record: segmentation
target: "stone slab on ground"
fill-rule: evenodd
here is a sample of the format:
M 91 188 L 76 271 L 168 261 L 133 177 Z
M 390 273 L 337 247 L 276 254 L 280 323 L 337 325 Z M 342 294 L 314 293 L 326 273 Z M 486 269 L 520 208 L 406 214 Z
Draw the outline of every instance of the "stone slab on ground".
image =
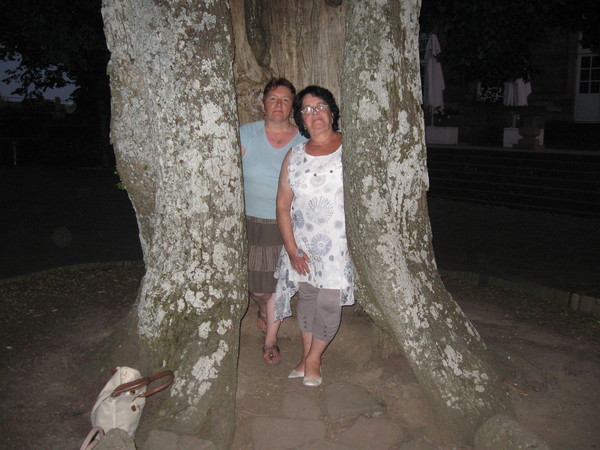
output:
M 326 387 L 324 391 L 326 411 L 328 418 L 332 421 L 338 421 L 364 415 L 375 416 L 385 413 L 385 405 L 382 404 L 365 389 L 363 387 L 344 382 L 337 382 Z
M 420 385 L 414 382 L 408 382 L 397 387 L 398 390 L 396 395 L 386 400 L 390 411 L 393 410 L 402 418 L 402 423 L 412 430 L 422 427 L 435 422 L 434 413 Z M 416 435 L 412 431 L 413 436 Z
M 399 450 L 436 450 L 440 449 L 440 447 L 432 443 L 422 439 L 414 439 L 410 441 L 403 444 L 399 447 Z
M 504 414 L 499 414 L 492 417 L 485 422 L 476 433 L 474 443 L 474 450 L 485 450 L 489 449 L 500 450 L 513 450 L 530 449 L 549 450 L 548 445 L 532 432 L 526 429 L 513 418 Z
M 161 430 L 152 430 L 149 434 L 148 438 L 141 448 L 141 450 L 163 450 L 167 449 L 172 450 L 216 450 L 217 448 L 213 442 L 201 439 L 195 436 L 185 435 L 179 435 L 175 433 Z
M 293 450 L 350 450 L 354 448 L 337 442 L 333 442 L 325 440 L 319 441 L 309 444 L 297 447 Z
M 292 419 L 298 419 L 319 420 L 321 413 L 321 409 L 312 399 L 301 393 L 288 393 L 283 397 L 281 410 L 284 417 Z
M 404 437 L 404 433 L 401 427 L 396 423 L 384 418 L 371 418 L 359 417 L 351 428 L 342 433 L 340 437 L 341 442 L 357 449 L 386 449 L 391 448 L 401 442 Z
M 326 428 L 324 422 L 313 420 L 284 419 L 265 417 L 257 417 L 252 424 L 252 434 L 253 448 L 256 450 L 282 450 L 296 448 L 317 441 L 321 441 L 325 439 L 326 435 Z
M 94 448 L 98 450 L 135 450 L 136 446 L 134 441 L 132 437 L 125 431 L 119 428 L 114 428 L 109 430 Z

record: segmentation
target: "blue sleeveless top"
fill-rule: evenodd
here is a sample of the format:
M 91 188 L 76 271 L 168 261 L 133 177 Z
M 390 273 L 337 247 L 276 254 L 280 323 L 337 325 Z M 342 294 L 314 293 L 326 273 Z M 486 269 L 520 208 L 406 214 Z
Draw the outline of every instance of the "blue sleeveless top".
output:
M 307 140 L 298 133 L 288 144 L 281 148 L 272 147 L 266 136 L 263 120 L 243 125 L 240 129 L 240 135 L 241 145 L 246 149 L 242 161 L 246 215 L 266 219 L 276 219 L 276 199 L 280 169 L 284 158 L 290 148 Z

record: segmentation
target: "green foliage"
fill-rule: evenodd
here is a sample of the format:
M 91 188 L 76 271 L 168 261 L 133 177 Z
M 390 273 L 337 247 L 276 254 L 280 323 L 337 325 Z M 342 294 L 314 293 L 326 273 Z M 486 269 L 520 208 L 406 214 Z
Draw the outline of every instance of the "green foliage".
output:
M 117 189 L 126 191 L 127 189 L 124 184 L 120 179 L 115 185 Z M 114 171 L 114 175 L 121 177 L 120 176 L 118 171 Z
M 534 56 L 531 52 L 531 44 L 544 41 L 547 30 L 559 27 L 564 31 L 584 31 L 584 46 L 599 48 L 599 28 L 597 0 L 504 0 L 500 1 L 486 0 L 423 0 L 420 20 L 421 32 L 435 32 L 441 37 L 442 51 L 439 58 L 449 71 L 465 81 L 479 81 L 492 85 L 519 78 L 528 79 L 529 75 L 536 71 Z
M 4 19 L 0 28 L 0 59 L 21 59 L 20 65 L 5 79 L 21 85 L 12 93 L 29 99 L 41 98 L 45 89 L 65 86 L 69 82 L 79 86 L 71 96 L 77 104 L 77 116 L 86 117 L 90 126 L 90 150 L 95 151 L 103 165 L 109 165 L 112 153 L 109 144 L 110 100 L 109 78 L 107 74 L 107 65 L 110 55 L 106 44 L 101 13 L 101 0 L 0 0 L 0 10 Z
M 20 86 L 14 93 L 30 98 L 40 97 L 47 88 L 61 87 L 73 82 L 81 88 L 75 94 L 79 106 L 85 103 L 92 103 L 91 97 L 108 96 L 108 78 L 106 74 L 106 67 L 109 57 L 103 31 L 103 24 L 100 9 L 102 0 L 18 0 L 0 0 L 0 9 L 4 18 L 0 31 L 0 59 L 13 59 L 21 57 L 21 64 L 9 74 L 7 81 L 19 82 Z

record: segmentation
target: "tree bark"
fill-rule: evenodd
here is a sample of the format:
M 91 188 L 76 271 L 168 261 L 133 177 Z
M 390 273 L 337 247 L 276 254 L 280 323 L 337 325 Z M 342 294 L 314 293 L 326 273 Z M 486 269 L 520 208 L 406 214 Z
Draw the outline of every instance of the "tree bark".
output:
M 153 415 L 155 425 L 180 433 L 201 435 L 225 449 L 233 438 L 239 323 L 247 302 L 246 253 L 236 99 L 232 76 L 233 44 L 228 1 L 186 2 L 179 0 L 104 0 L 103 12 L 108 44 L 111 51 L 112 135 L 119 171 L 136 211 L 147 272 L 136 305 L 136 330 L 155 367 L 167 366 L 176 370 L 176 381 L 160 414 Z M 427 177 L 418 62 L 418 0 L 339 1 L 251 0 L 231 0 L 237 51 L 235 69 L 241 122 L 259 119 L 258 94 L 270 75 L 286 76 L 300 88 L 314 83 L 342 93 L 347 223 L 351 249 L 364 293 L 359 299 L 369 314 L 398 341 L 432 404 L 461 439 L 468 440 L 487 417 L 510 409 L 508 398 L 492 368 L 484 342 L 444 288 L 436 268 L 426 203 Z M 342 43 L 345 38 L 344 67 L 340 68 Z M 260 36 L 260 42 L 250 45 L 247 36 Z
M 366 297 L 360 299 L 368 314 L 397 340 L 423 388 L 440 417 L 457 438 L 468 441 L 486 418 L 511 409 L 509 399 L 492 366 L 488 350 L 477 332 L 445 289 L 435 263 L 426 199 L 428 184 L 419 74 L 418 27 L 419 0 L 380 0 L 376 2 L 348 0 L 343 72 L 342 113 L 344 120 L 344 168 L 347 223 L 351 253 Z
M 235 428 L 234 408 L 240 319 L 247 304 L 246 248 L 235 92 L 232 73 L 233 48 L 230 10 L 226 1 L 186 2 L 175 0 L 104 0 L 103 9 L 108 46 L 112 54 L 109 66 L 112 92 L 112 135 L 119 173 L 132 201 L 138 220 L 146 270 L 136 305 L 137 332 L 154 368 L 165 366 L 175 370 L 176 379 L 159 414 L 152 415 L 154 426 L 183 434 L 201 435 L 221 448 L 229 447 Z
M 341 86 L 340 81 L 342 53 L 344 42 L 344 17 L 345 6 L 343 2 L 316 0 L 230 0 L 235 31 L 236 53 L 236 85 L 238 96 L 238 108 L 241 124 L 262 118 L 259 97 L 266 82 L 271 76 L 288 78 L 299 90 L 308 85 L 316 84 L 329 88 L 339 100 Z

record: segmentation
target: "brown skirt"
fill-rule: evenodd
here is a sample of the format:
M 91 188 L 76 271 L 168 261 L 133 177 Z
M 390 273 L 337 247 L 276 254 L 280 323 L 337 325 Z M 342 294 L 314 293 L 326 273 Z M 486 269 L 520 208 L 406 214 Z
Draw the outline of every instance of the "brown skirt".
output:
M 259 218 L 247 216 L 246 221 L 249 250 L 248 266 L 249 276 L 249 291 L 256 293 L 271 293 L 275 292 L 276 284 L 277 280 L 272 276 L 279 258 L 282 246 L 282 240 L 278 229 L 276 220 Z

